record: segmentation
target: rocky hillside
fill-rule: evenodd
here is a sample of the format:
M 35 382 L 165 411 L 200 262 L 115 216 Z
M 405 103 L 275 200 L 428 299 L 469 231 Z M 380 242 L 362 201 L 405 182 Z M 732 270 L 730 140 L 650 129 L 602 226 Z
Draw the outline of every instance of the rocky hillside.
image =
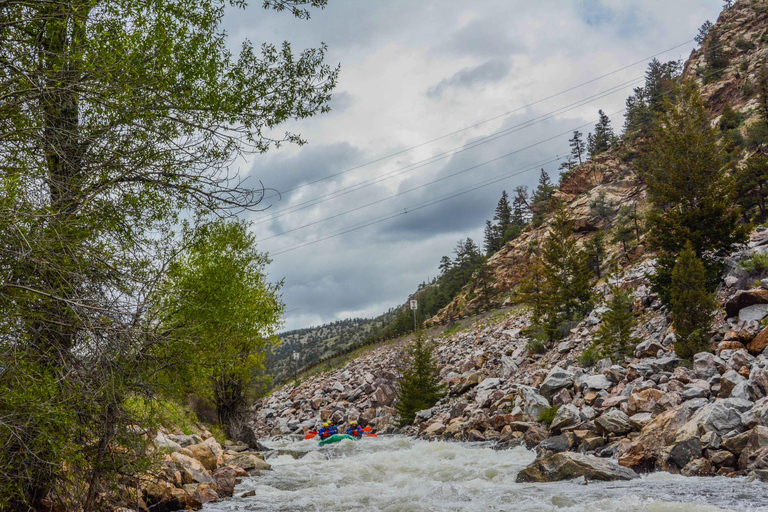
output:
M 727 135 L 743 141 L 749 138 L 750 127 L 759 122 L 759 85 L 768 57 L 768 3 L 762 0 L 739 1 L 731 8 L 723 11 L 715 26 L 718 32 L 718 45 L 724 56 L 724 67 L 716 72 L 707 67 L 705 47 L 694 50 L 684 65 L 683 78 L 697 82 L 711 110 L 713 126 L 717 126 L 726 103 L 740 115 L 740 124 Z M 611 236 L 617 227 L 619 206 L 631 206 L 641 215 L 647 206 L 647 195 L 635 165 L 637 157 L 637 141 L 621 140 L 610 150 L 561 175 L 557 198 L 566 203 L 571 215 L 576 221 L 575 234 L 581 244 L 588 242 L 598 230 L 604 233 L 608 251 L 605 261 L 607 266 L 627 266 L 645 254 L 646 248 L 642 237 L 626 251 L 611 241 Z M 510 292 L 518 285 L 525 274 L 531 257 L 531 247 L 543 239 L 550 227 L 546 223 L 538 227 L 531 226 L 518 238 L 510 242 L 490 258 L 494 276 L 495 305 L 501 305 L 510 302 Z M 428 325 L 444 324 L 475 309 L 471 291 L 473 287 L 471 282 L 453 301 L 429 321 Z M 595 209 L 596 201 L 601 201 L 606 208 Z
M 493 441 L 502 446 L 523 444 L 538 451 L 545 461 L 556 452 L 577 451 L 618 458 L 622 465 L 637 471 L 663 470 L 691 475 L 753 475 L 768 480 L 768 282 L 765 269 L 747 262 L 768 259 L 768 228 L 757 228 L 747 245 L 730 255 L 718 294 L 720 309 L 712 324 L 711 352 L 695 354 L 692 366 L 676 358 L 673 348 L 676 338 L 668 316 L 646 277 L 654 272 L 655 261 L 640 238 L 630 248 L 610 245 L 608 259 L 624 267 L 600 281 L 593 290 L 599 298 L 593 310 L 554 347 L 540 355 L 523 333 L 530 322 L 525 308 L 516 308 L 452 335 L 434 337 L 435 353 L 449 394 L 433 408 L 419 412 L 415 425 L 399 431 L 395 425 L 393 405 L 402 356 L 402 344 L 380 346 L 340 369 L 311 378 L 295 387 L 282 387 L 256 406 L 253 426 L 259 436 L 301 434 L 329 418 L 341 425 L 354 419 L 381 432 L 401 432 L 431 439 Z M 712 110 L 713 124 L 717 124 L 726 101 L 742 115 L 735 128 L 744 137 L 757 121 L 758 100 L 754 87 L 768 54 L 768 19 L 766 2 L 741 1 L 721 15 L 716 27 L 728 61 L 716 81 L 703 69 L 703 50 L 694 50 L 683 74 L 699 81 Z M 640 213 L 646 206 L 646 193 L 633 164 L 636 157 L 633 145 L 626 141 L 564 175 L 558 193 L 575 219 L 575 236 L 582 245 L 598 232 L 609 232 L 616 227 L 616 205 L 632 205 Z M 632 335 L 638 340 L 633 355 L 619 360 L 604 359 L 594 364 L 582 357 L 600 326 L 609 295 L 608 281 L 630 291 L 640 320 Z M 525 272 L 532 246 L 544 238 L 548 228 L 546 221 L 541 227 L 528 229 L 491 258 L 498 304 L 505 303 Z M 459 296 L 430 322 L 435 326 L 467 313 L 472 300 L 467 292 Z

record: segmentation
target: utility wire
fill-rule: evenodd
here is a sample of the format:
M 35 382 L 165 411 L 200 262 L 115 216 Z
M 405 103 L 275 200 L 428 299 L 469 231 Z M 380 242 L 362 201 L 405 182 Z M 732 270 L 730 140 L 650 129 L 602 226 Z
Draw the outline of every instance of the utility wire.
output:
M 285 208 L 276 212 L 267 218 L 254 221 L 255 226 L 284 216 L 322 203 L 412 171 L 454 156 L 458 154 L 491 142 L 500 138 L 520 131 L 597 100 L 601 99 L 644 81 L 644 77 L 638 77 L 631 80 L 592 95 L 565 106 L 481 138 L 466 144 L 399 168 L 384 174 L 367 179 L 357 183 Z
M 398 212 L 370 221 L 366 221 L 357 225 L 353 224 L 351 228 L 335 233 L 293 246 L 288 247 L 272 253 L 272 255 L 278 255 L 330 239 L 373 225 L 434 205 L 465 194 L 514 176 L 519 175 L 539 167 L 540 164 L 535 164 L 534 167 L 519 171 L 512 174 L 503 176 L 486 183 L 464 190 L 459 189 L 460 191 L 448 196 L 427 203 L 405 208 L 403 212 Z M 573 130 L 568 131 L 535 144 L 533 146 L 546 142 L 569 133 Z M 511 155 L 507 154 L 486 162 L 473 167 L 478 167 Z M 628 110 L 625 108 L 617 111 L 607 116 L 611 118 Z M 587 123 L 575 128 L 575 130 L 588 126 L 593 123 Z M 659 93 L 656 97 L 668 95 L 670 91 Z M 714 71 L 703 75 L 704 78 L 714 73 Z M 717 46 L 724 46 L 724 42 Z M 561 159 L 557 156 L 556 160 Z
M 279 196 L 317 183 L 361 168 L 388 159 L 466 131 L 525 109 L 567 93 L 640 64 L 671 51 L 687 45 L 695 41 L 693 38 L 682 43 L 630 64 L 561 91 L 533 102 L 465 127 L 435 138 L 364 163 L 353 167 L 297 186 L 269 196 L 265 196 L 264 200 Z

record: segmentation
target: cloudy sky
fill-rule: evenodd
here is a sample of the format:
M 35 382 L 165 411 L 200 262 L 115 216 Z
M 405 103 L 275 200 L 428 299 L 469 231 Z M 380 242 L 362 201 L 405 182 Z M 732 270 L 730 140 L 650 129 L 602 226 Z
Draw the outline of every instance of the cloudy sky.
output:
M 313 12 L 310 21 L 295 20 L 289 14 L 264 11 L 257 0 L 244 10 L 229 11 L 224 24 L 234 49 L 246 38 L 255 43 L 290 41 L 296 50 L 328 44 L 327 63 L 342 65 L 331 113 L 281 127 L 301 134 L 310 142 L 302 147 L 283 147 L 238 163 L 241 171 L 286 194 L 263 202 L 270 209 L 250 215 L 260 248 L 273 256 L 269 271 L 272 280 L 285 279 L 286 329 L 300 328 L 349 317 L 371 317 L 405 301 L 418 284 L 436 275 L 440 256 L 451 255 L 457 241 L 470 236 L 481 246 L 484 221 L 490 218 L 502 191 L 521 185 L 535 186 L 542 166 L 556 179 L 559 158 L 567 153 L 567 136 L 578 127 L 586 134 L 597 119 L 598 108 L 612 115 L 613 126 L 620 131 L 625 98 L 643 75 L 648 57 L 658 54 L 660 60 L 685 59 L 695 44 L 690 42 L 704 20 L 716 20 L 722 0 L 475 0 L 330 0 L 327 9 Z

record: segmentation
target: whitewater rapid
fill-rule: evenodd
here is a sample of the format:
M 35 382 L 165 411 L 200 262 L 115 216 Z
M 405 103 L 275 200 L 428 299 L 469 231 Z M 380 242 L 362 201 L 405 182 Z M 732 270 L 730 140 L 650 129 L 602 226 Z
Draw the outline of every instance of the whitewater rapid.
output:
M 312 511 L 418 512 L 435 511 L 479 512 L 500 511 L 529 512 L 708 512 L 722 511 L 745 512 L 768 512 L 768 484 L 741 478 L 690 478 L 658 472 L 630 482 L 593 483 L 586 485 L 571 482 L 540 484 L 519 484 L 515 482 L 516 474 L 534 459 L 534 453 L 524 449 L 494 450 L 485 444 L 430 442 L 395 436 L 349 440 L 320 448 L 314 440 L 297 441 L 281 440 L 264 443 L 281 454 L 270 459 L 273 469 L 255 478 L 246 478 L 237 488 L 233 499 L 203 507 L 206 512 L 242 511 L 295 512 Z M 255 497 L 237 497 L 253 489 Z

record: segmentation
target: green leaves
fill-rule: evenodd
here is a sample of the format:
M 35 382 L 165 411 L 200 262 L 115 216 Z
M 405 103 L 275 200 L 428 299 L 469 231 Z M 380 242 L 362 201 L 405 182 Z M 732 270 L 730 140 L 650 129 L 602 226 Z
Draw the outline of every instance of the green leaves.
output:
M 430 408 L 444 395 L 444 385 L 439 382 L 439 369 L 433 356 L 431 342 L 427 340 L 425 332 L 421 330 L 416 332 L 414 340 L 406 351 L 406 359 L 401 378 L 398 383 L 398 393 L 395 408 L 398 414 L 400 425 L 407 425 L 413 423 L 416 413 L 422 410 Z

